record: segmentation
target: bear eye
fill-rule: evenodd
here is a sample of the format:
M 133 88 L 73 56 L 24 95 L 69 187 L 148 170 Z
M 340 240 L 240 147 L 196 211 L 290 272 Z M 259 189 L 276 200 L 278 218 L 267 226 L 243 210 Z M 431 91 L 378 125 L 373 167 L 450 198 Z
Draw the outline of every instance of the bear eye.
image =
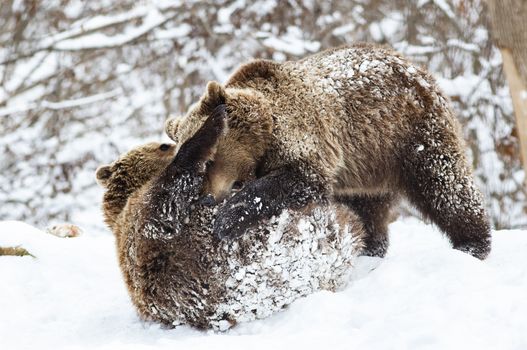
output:
M 210 160 L 206 161 L 205 165 L 206 169 L 209 169 L 214 163 L 214 161 L 213 160 Z
M 233 184 L 232 189 L 237 190 L 238 190 L 242 189 L 243 185 L 243 182 L 241 181 L 235 181 Z
M 170 147 L 170 145 L 168 144 L 161 144 L 159 147 L 160 150 L 164 152 L 165 151 L 167 151 Z

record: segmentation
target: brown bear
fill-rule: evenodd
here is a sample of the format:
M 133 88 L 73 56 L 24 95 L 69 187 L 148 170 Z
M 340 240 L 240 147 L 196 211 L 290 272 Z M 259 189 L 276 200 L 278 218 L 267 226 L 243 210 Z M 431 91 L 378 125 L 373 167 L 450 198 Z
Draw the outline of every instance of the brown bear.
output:
M 98 182 L 105 187 L 103 210 L 106 221 L 116 237 L 119 262 L 132 300 L 143 319 L 157 321 L 169 326 L 183 323 L 202 328 L 226 329 L 237 323 L 265 317 L 282 309 L 296 299 L 320 289 L 335 290 L 347 282 L 352 265 L 362 246 L 363 227 L 359 219 L 344 205 L 310 205 L 297 210 L 284 210 L 277 216 L 246 232 L 237 239 L 228 241 L 217 239 L 212 233 L 213 222 L 217 217 L 217 208 L 201 205 L 200 200 L 205 174 L 205 162 L 213 156 L 216 144 L 225 126 L 225 110 L 219 107 L 197 133 L 182 146 L 176 156 L 174 145 L 152 143 L 136 148 L 109 165 L 100 167 L 96 174 Z M 262 186 L 269 180 L 264 176 L 247 185 L 244 191 Z M 262 205 L 256 200 L 254 206 Z
M 233 187 L 240 187 L 246 180 L 272 173 L 275 181 L 267 181 L 268 187 L 256 190 L 263 203 L 274 203 L 269 210 L 257 210 L 245 204 L 253 199 L 243 195 L 230 198 L 214 227 L 217 235 L 237 236 L 261 219 L 270 217 L 282 208 L 291 206 L 290 201 L 315 192 L 321 201 L 333 198 L 350 206 L 360 215 L 367 229 L 366 254 L 384 256 L 388 245 L 387 228 L 391 209 L 400 196 L 405 197 L 448 236 L 454 247 L 483 259 L 489 254 L 491 242 L 489 221 L 483 206 L 482 196 L 474 184 L 471 169 L 465 157 L 460 127 L 447 98 L 439 89 L 433 77 L 424 70 L 390 49 L 367 44 L 361 44 L 328 50 L 300 60 L 282 63 L 260 60 L 247 63 L 238 68 L 223 86 L 211 81 L 203 98 L 181 119 L 173 118 L 166 122 L 166 133 L 179 144 L 189 138 L 217 106 L 226 105 L 229 131 L 220 139 L 215 156 L 209 167 L 205 193 L 210 193 L 217 201 L 227 197 Z M 243 222 L 237 219 L 245 214 Z

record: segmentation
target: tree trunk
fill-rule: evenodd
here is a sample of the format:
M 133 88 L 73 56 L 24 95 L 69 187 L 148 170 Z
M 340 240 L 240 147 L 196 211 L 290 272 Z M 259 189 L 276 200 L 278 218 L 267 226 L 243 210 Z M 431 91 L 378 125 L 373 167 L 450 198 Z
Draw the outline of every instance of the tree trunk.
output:
M 503 64 L 506 76 L 509 83 L 511 97 L 515 111 L 516 122 L 520 144 L 522 161 L 525 171 L 527 172 L 527 87 L 522 80 L 514 62 L 512 54 L 510 50 L 502 47 L 501 51 L 503 60 Z M 527 173 L 524 181 L 527 183 Z
M 519 141 L 521 150 L 521 158 L 526 175 L 524 181 L 527 186 L 527 0 L 488 0 L 488 6 L 493 28 L 492 35 L 502 54 L 504 70 L 508 81 L 514 108 Z

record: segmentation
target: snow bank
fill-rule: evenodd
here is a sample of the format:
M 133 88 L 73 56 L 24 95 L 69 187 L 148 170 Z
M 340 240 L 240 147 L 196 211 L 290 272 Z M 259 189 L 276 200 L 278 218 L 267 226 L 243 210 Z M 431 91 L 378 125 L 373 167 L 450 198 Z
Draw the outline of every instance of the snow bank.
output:
M 118 269 L 112 235 L 92 235 L 88 232 L 78 238 L 63 239 L 47 234 L 20 222 L 0 222 L 0 246 L 22 245 L 38 258 L 0 257 L 0 273 L 2 280 L 0 291 L 0 349 L 30 349 L 37 345 L 41 349 L 120 349 L 241 349 L 324 348 L 347 349 L 425 348 L 429 349 L 462 348 L 495 349 L 527 349 L 527 326 L 524 319 L 527 312 L 527 267 L 524 254 L 527 249 L 527 231 L 498 231 L 493 233 L 493 253 L 483 262 L 452 249 L 438 231 L 414 219 L 395 222 L 390 227 L 391 246 L 385 259 L 359 258 L 350 283 L 346 289 L 337 293 L 319 292 L 298 301 L 284 311 L 264 320 L 242 324 L 225 333 L 203 332 L 184 326 L 169 330 L 139 321 L 129 300 Z

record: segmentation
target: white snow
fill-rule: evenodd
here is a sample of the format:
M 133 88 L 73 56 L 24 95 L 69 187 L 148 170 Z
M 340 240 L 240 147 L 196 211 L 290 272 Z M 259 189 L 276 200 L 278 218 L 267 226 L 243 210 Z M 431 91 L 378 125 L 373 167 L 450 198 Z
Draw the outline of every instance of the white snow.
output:
M 263 45 L 274 50 L 288 53 L 292 55 L 300 56 L 310 52 L 317 52 L 320 48 L 320 43 L 317 41 L 309 41 L 303 38 L 304 34 L 298 27 L 293 26 L 289 26 L 286 33 L 283 36 L 279 37 L 270 36 L 262 41 Z
M 76 99 L 68 100 L 64 100 L 60 102 L 53 102 L 44 100 L 37 102 L 31 102 L 24 105 L 16 105 L 5 108 L 0 108 L 0 117 L 6 116 L 18 112 L 25 111 L 39 107 L 55 110 L 71 108 L 78 107 L 84 105 L 102 101 L 103 100 L 109 99 L 113 98 L 122 94 L 122 90 L 119 88 L 110 91 L 97 94 Z
M 360 257 L 347 288 L 337 293 L 319 292 L 298 301 L 284 311 L 264 320 L 242 324 L 224 333 L 200 331 L 182 325 L 170 331 L 153 324 L 144 324 L 137 317 L 128 297 L 117 266 L 112 235 L 86 232 L 79 238 L 59 238 L 45 233 L 23 223 L 10 221 L 0 222 L 0 246 L 22 245 L 38 258 L 0 256 L 0 273 L 2 280 L 0 291 L 0 349 L 7 349 L 97 349 L 334 349 L 527 349 L 527 297 L 527 265 L 524 260 L 527 247 L 527 231 L 498 231 L 493 233 L 493 250 L 489 258 L 483 262 L 450 248 L 449 244 L 437 230 L 415 219 L 404 219 L 390 225 L 391 244 L 386 259 Z
M 386 38 L 393 38 L 396 34 L 398 29 L 405 20 L 399 12 L 393 12 L 386 15 L 382 20 L 378 22 L 374 22 L 370 24 L 370 33 L 373 39 L 378 42 L 382 42 Z M 338 34 L 334 32 L 335 35 L 340 35 Z
M 112 36 L 108 36 L 100 33 L 96 33 L 83 36 L 79 39 L 74 39 L 64 40 L 54 45 L 55 48 L 59 50 L 72 50 L 95 49 L 105 48 L 115 46 L 120 46 L 130 42 L 149 32 L 167 20 L 157 9 L 152 9 L 143 19 L 143 24 L 136 28 L 127 30 L 125 33 Z
M 394 44 L 394 48 L 398 51 L 408 56 L 413 56 L 426 55 L 439 52 L 438 48 L 432 45 L 421 45 L 423 46 L 412 45 L 405 41 L 401 41 L 401 42 Z
M 57 43 L 72 38 L 76 38 L 82 35 L 99 29 L 108 27 L 116 24 L 123 23 L 132 19 L 143 17 L 149 14 L 150 9 L 146 6 L 138 6 L 127 12 L 111 16 L 101 16 L 103 15 L 96 16 L 72 25 L 70 29 L 48 37 L 41 42 L 41 48 L 43 49 L 51 47 Z
M 348 33 L 353 31 L 355 28 L 356 27 L 354 23 L 350 23 L 338 27 L 332 30 L 333 35 L 339 36 L 344 35 Z
M 179 26 L 166 30 L 158 30 L 156 33 L 155 37 L 160 40 L 181 38 L 187 36 L 192 31 L 192 27 L 188 24 L 184 23 Z
M 461 40 L 452 38 L 447 41 L 447 46 L 452 46 L 469 51 L 476 52 L 480 52 L 480 47 L 477 45 L 473 43 L 468 43 Z
M 478 76 L 470 74 L 467 74 L 458 76 L 453 79 L 449 79 L 441 77 L 436 78 L 439 85 L 443 90 L 448 91 L 450 96 L 467 96 L 468 99 L 474 100 L 483 96 L 490 91 L 491 87 L 484 81 Z

